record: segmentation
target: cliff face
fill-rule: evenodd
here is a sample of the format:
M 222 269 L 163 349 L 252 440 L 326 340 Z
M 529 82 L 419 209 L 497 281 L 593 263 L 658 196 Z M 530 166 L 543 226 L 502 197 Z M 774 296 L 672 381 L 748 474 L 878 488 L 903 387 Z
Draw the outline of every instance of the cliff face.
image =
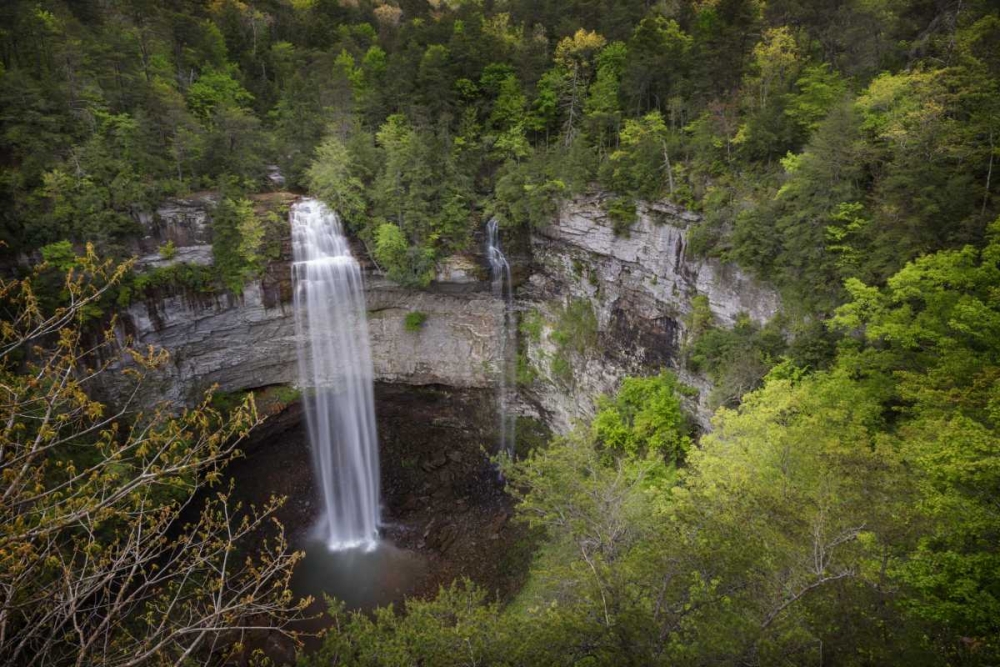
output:
M 762 324 L 775 315 L 780 304 L 777 293 L 733 267 L 687 255 L 685 229 L 700 218 L 695 214 L 665 203 L 648 204 L 638 210 L 638 220 L 626 235 L 616 236 L 611 222 L 601 207 L 600 196 L 581 198 L 564 206 L 557 220 L 532 236 L 534 271 L 522 292 L 522 308 L 537 311 L 543 324 L 541 336 L 524 338 L 525 353 L 541 379 L 528 386 L 524 393 L 543 409 L 554 429 L 565 430 L 577 419 L 592 417 L 596 397 L 614 391 L 624 376 L 649 374 L 662 367 L 670 368 L 699 393 L 691 404 L 701 425 L 707 426 L 711 411 L 706 401 L 711 386 L 705 379 L 688 373 L 680 360 L 686 332 L 686 318 L 697 295 L 705 296 L 718 325 L 730 328 L 741 313 Z M 572 299 L 591 303 L 597 326 L 597 344 L 585 353 L 568 352 L 553 341 L 553 334 L 559 327 L 560 313 Z M 570 368 L 553 373 L 553 362 L 558 358 Z
M 136 343 L 161 347 L 170 352 L 169 365 L 149 378 L 144 398 L 159 398 L 186 404 L 215 383 L 225 392 L 297 381 L 297 344 L 292 303 L 268 298 L 268 285 L 265 281 L 250 283 L 240 296 L 179 294 L 134 304 L 124 313 Z M 386 382 L 418 385 L 439 384 L 463 388 L 492 386 L 492 369 L 500 357 L 496 328 L 502 316 L 502 305 L 483 294 L 415 293 L 378 278 L 369 280 L 366 289 L 375 379 Z M 405 331 L 404 317 L 413 310 L 428 315 L 420 332 Z
M 280 260 L 271 263 L 261 278 L 248 284 L 240 295 L 221 292 L 206 294 L 171 288 L 134 303 L 122 315 L 122 333 L 130 335 L 137 346 L 154 345 L 170 352 L 167 366 L 147 377 L 139 396 L 141 404 L 164 399 L 183 406 L 197 400 L 206 389 L 217 384 L 221 391 L 236 391 L 276 384 L 294 384 L 297 379 L 297 343 L 291 295 L 290 238 L 284 242 Z M 463 388 L 489 388 L 501 355 L 497 333 L 504 307 L 484 292 L 475 290 L 475 280 L 460 262 L 444 271 L 430 291 L 407 290 L 377 276 L 368 276 L 366 290 L 375 380 L 391 383 L 419 385 L 437 384 Z M 180 262 L 211 264 L 211 211 L 218 199 L 208 194 L 169 202 L 143 222 L 147 233 L 138 248 L 148 253 L 140 258 L 139 268 L 148 270 Z M 296 197 L 277 192 L 256 203 L 261 209 L 290 205 Z M 427 319 L 419 332 L 405 331 L 404 319 L 412 311 L 424 312 Z M 177 252 L 169 261 L 154 251 L 170 240 Z M 110 389 L 118 395 L 126 388 L 124 384 Z
M 529 371 L 521 388 L 521 411 L 540 414 L 556 431 L 566 431 L 575 420 L 591 416 L 598 396 L 614 391 L 624 376 L 647 374 L 669 366 L 700 393 L 691 403 L 702 425 L 708 424 L 708 382 L 685 371 L 681 362 L 687 316 L 695 296 L 705 295 L 718 324 L 730 327 L 742 312 L 761 323 L 771 318 L 780 306 L 776 293 L 731 267 L 687 256 L 685 230 L 698 216 L 663 203 L 644 206 L 628 236 L 616 236 L 597 196 L 567 203 L 556 221 L 531 236 L 531 265 L 514 268 L 527 278 L 518 290 L 517 307 L 523 318 L 539 321 L 539 331 L 521 337 L 522 366 Z M 288 247 L 281 260 L 271 264 L 262 278 L 248 285 L 241 295 L 166 293 L 134 304 L 123 314 L 124 328 L 138 344 L 164 347 L 172 356 L 166 368 L 149 378 L 141 396 L 144 401 L 162 399 L 188 404 L 214 383 L 225 392 L 297 381 L 297 345 L 291 299 Z M 481 388 L 494 387 L 501 361 L 502 304 L 491 297 L 482 281 L 486 270 L 465 258 L 446 261 L 431 289 L 422 291 L 405 289 L 377 276 L 369 276 L 366 290 L 375 378 L 386 383 Z M 170 239 L 178 249 L 173 263 L 191 256 L 199 263 L 210 262 L 210 213 L 210 195 L 164 205 L 149 222 L 143 264 L 148 267 L 164 264 L 151 250 Z M 589 303 L 593 313 L 591 343 L 586 349 L 570 350 L 558 342 L 562 315 L 573 301 Z M 413 310 L 428 315 L 420 332 L 406 332 L 403 318 Z M 294 197 L 283 195 L 286 205 Z

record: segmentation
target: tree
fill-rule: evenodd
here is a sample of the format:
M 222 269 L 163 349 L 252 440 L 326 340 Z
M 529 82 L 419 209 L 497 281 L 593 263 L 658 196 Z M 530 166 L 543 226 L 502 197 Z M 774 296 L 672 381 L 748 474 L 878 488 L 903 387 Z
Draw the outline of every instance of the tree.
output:
M 640 119 L 627 119 L 620 136 L 620 148 L 611 154 L 607 167 L 610 172 L 605 179 L 617 192 L 647 199 L 656 199 L 661 195 L 665 184 L 672 199 L 677 193 L 673 166 L 671 162 L 671 145 L 674 141 L 660 112 L 654 110 Z
M 210 70 L 205 72 L 188 88 L 187 95 L 188 104 L 193 113 L 204 121 L 208 122 L 218 108 L 223 106 L 238 107 L 245 107 L 253 100 L 253 96 L 241 86 L 239 82 L 234 79 L 231 72 Z
M 677 529 L 678 551 L 691 557 L 690 583 L 700 582 L 699 601 L 694 609 L 682 608 L 686 617 L 676 641 L 706 662 L 772 662 L 794 654 L 803 662 L 818 658 L 821 643 L 823 658 L 849 664 L 860 650 L 878 660 L 890 655 L 905 655 L 918 633 L 902 622 L 891 592 L 885 590 L 881 559 L 896 551 L 906 519 L 901 517 L 913 492 L 894 447 L 881 436 L 881 404 L 877 388 L 853 381 L 849 372 L 820 373 L 808 377 L 786 365 L 775 368 L 762 389 L 745 396 L 739 410 L 720 410 L 713 420 L 714 428 L 690 454 L 682 482 L 665 510 Z M 875 622 L 884 632 L 867 630 Z M 840 619 L 827 625 L 817 619 Z
M 352 166 L 354 162 L 348 149 L 340 139 L 330 135 L 317 147 L 313 162 L 306 172 L 306 180 L 311 192 L 326 202 L 348 222 L 356 224 L 360 221 L 367 208 L 363 183 L 353 172 Z
M 589 133 L 602 150 L 607 150 L 613 143 L 615 136 L 620 128 L 622 113 L 620 100 L 622 75 L 629 60 L 627 47 L 622 42 L 614 42 L 605 47 L 597 57 L 597 75 L 589 90 L 584 109 Z
M 490 71 L 489 66 L 482 79 L 483 87 L 495 94 L 495 100 L 492 105 L 489 118 L 489 125 L 494 133 L 492 137 L 487 137 L 487 141 L 492 140 L 495 155 L 520 159 L 527 157 L 530 152 L 530 146 L 526 134 L 525 114 L 527 99 L 522 90 L 520 82 L 515 74 L 506 68 Z
M 565 147 L 570 146 L 575 136 L 576 129 L 583 112 L 582 105 L 593 71 L 594 58 L 607 42 L 600 34 L 580 28 L 572 37 L 566 37 L 557 44 L 553 60 L 558 68 L 558 83 L 559 107 L 564 118 L 563 139 Z
M 853 221 L 865 218 L 864 193 L 866 165 L 870 155 L 861 137 L 859 116 L 851 104 L 842 103 L 833 109 L 820 125 L 801 155 L 787 155 L 781 162 L 786 174 L 779 189 L 757 208 L 747 208 L 736 219 L 731 256 L 744 266 L 753 267 L 761 275 L 780 284 L 797 297 L 818 310 L 829 312 L 842 296 L 842 281 L 850 275 L 868 276 L 877 275 L 876 263 L 881 260 L 870 246 L 870 230 L 860 223 L 851 228 Z M 864 258 L 857 265 L 845 260 L 850 256 Z
M 755 157 L 767 158 L 794 148 L 796 143 L 795 128 L 789 121 L 789 117 L 785 112 L 788 96 L 803 64 L 797 41 L 789 28 L 783 26 L 766 31 L 753 50 L 753 59 L 748 74 L 743 81 L 743 102 L 746 118 L 733 142 Z
M 602 446 L 616 453 L 634 457 L 642 457 L 648 454 L 655 454 L 674 464 L 681 463 L 692 442 L 688 436 L 689 428 L 677 394 L 680 389 L 676 378 L 664 370 L 660 375 L 649 378 L 626 378 L 613 400 L 604 396 L 598 403 L 598 411 L 590 425 L 593 438 Z
M 900 423 L 895 430 L 901 455 L 912 466 L 921 501 L 914 506 L 915 518 L 924 529 L 913 551 L 892 566 L 892 574 L 916 592 L 906 606 L 919 617 L 937 624 L 939 651 L 957 652 L 962 637 L 975 638 L 985 662 L 997 654 L 997 611 L 1000 607 L 1000 552 L 997 547 L 1000 523 L 995 501 L 1000 485 L 1000 471 L 996 464 L 1000 441 L 996 434 L 998 378 L 1000 374 L 1000 313 L 995 289 L 1000 282 L 1000 219 L 990 226 L 987 247 L 944 251 L 912 261 L 891 278 L 882 290 L 852 279 L 847 286 L 852 299 L 837 312 L 836 326 L 862 331 L 869 345 L 860 350 L 844 350 L 842 363 L 888 385 L 890 392 L 885 401 L 897 403 Z
M 433 251 L 417 246 L 411 246 L 407 238 L 399 227 L 390 223 L 382 223 L 375 229 L 375 242 L 374 255 L 379 264 L 385 268 L 389 278 L 403 285 L 422 287 L 426 287 L 434 276 Z
M 688 76 L 690 72 L 693 39 L 681 29 L 676 21 L 667 19 L 661 15 L 645 17 L 636 27 L 628 43 L 629 56 L 624 75 L 625 86 L 630 100 L 630 108 L 639 113 L 665 109 L 671 99 L 685 96 Z
M 164 362 L 163 352 L 128 350 L 120 357 L 112 331 L 95 347 L 86 342 L 86 322 L 130 268 L 99 262 L 90 249 L 65 276 L 66 303 L 50 312 L 41 310 L 30 279 L 1 281 L 0 295 L 10 315 L 0 333 L 0 370 L 6 390 L 0 405 L 4 425 L 0 433 L 0 473 L 5 481 L 0 506 L 0 657 L 8 664 L 39 665 L 84 664 L 115 666 L 164 664 L 240 653 L 253 633 L 269 628 L 291 637 L 287 624 L 304 608 L 287 590 L 292 568 L 300 556 L 289 552 L 281 528 L 272 522 L 278 499 L 244 513 L 224 489 L 210 492 L 240 439 L 259 421 L 251 398 L 227 417 L 211 409 L 208 396 L 197 408 L 173 415 L 169 405 L 134 414 L 130 400 L 135 388 L 124 393 L 125 402 L 113 408 L 89 396 L 107 372 L 123 372 L 138 384 L 145 370 Z M 202 506 L 191 524 L 181 513 Z
M 398 612 L 391 607 L 379 609 L 372 617 L 362 612 L 345 613 L 340 605 L 334 605 L 329 612 L 334 622 L 321 649 L 299 661 L 302 667 L 325 667 L 329 665 L 382 665 L 431 664 L 443 667 L 459 667 L 471 664 L 509 665 L 510 629 L 505 622 L 498 604 L 487 602 L 486 593 L 466 580 L 440 588 L 437 596 L 429 601 L 410 597 Z
M 532 584 L 523 596 L 527 611 L 515 620 L 514 664 L 545 664 L 572 665 L 589 658 L 598 664 L 654 665 L 666 663 L 663 651 L 668 637 L 659 624 L 669 612 L 652 601 L 648 593 L 661 590 L 656 569 L 659 562 L 651 545 L 662 545 L 664 523 L 656 505 L 668 493 L 674 477 L 658 457 L 602 456 L 585 433 L 577 431 L 503 469 L 511 491 L 518 499 L 518 519 L 545 531 L 548 543 L 538 556 L 532 570 Z

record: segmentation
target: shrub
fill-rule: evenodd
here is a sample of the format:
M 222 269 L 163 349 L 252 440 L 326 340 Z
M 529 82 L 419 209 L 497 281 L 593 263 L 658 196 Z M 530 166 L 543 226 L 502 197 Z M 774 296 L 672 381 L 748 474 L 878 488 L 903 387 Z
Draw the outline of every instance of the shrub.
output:
M 232 292 L 241 293 L 246 283 L 260 276 L 270 260 L 276 259 L 280 254 L 280 238 L 287 223 L 285 218 L 272 210 L 263 215 L 257 213 L 252 201 L 245 198 L 232 199 L 227 197 L 216 208 L 212 221 L 214 267 L 222 283 Z
M 765 375 L 777 362 L 786 349 L 786 344 L 778 322 L 773 322 L 762 328 L 745 315 L 741 315 L 732 329 L 717 328 L 709 325 L 697 333 L 692 343 L 688 347 L 687 364 L 690 369 L 707 374 L 713 380 L 714 388 L 709 402 L 713 407 L 736 405 L 744 394 L 760 386 Z
M 302 614 L 306 602 L 297 602 L 287 586 L 299 556 L 290 550 L 275 515 L 283 502 L 275 498 L 248 508 L 231 499 L 232 486 L 218 488 L 224 466 L 237 454 L 236 445 L 261 419 L 252 400 L 245 400 L 224 416 L 211 407 L 210 396 L 190 410 L 165 402 L 141 412 L 126 390 L 124 401 L 112 407 L 87 395 L 110 369 L 124 368 L 124 378 L 136 388 L 145 374 L 166 362 L 166 354 L 152 348 L 122 350 L 111 329 L 97 339 L 83 330 L 84 310 L 108 296 L 129 269 L 100 261 L 89 248 L 64 284 L 66 299 L 50 316 L 38 309 L 32 279 L 0 281 L 4 312 L 12 314 L 0 333 L 0 379 L 6 392 L 0 410 L 0 476 L 4 481 L 4 496 L 0 504 L 0 525 L 4 526 L 0 562 L 0 588 L 5 594 L 5 632 L 0 639 L 0 664 L 182 664 L 192 656 L 212 657 L 201 639 L 223 629 L 235 639 L 268 627 L 279 633 Z M 22 359 L 23 349 L 31 349 L 31 361 Z
M 407 332 L 416 333 L 422 330 L 423 327 L 428 318 L 426 313 L 418 311 L 412 311 L 405 316 L 404 323 L 404 327 Z
M 159 247 L 158 252 L 161 258 L 168 261 L 174 259 L 177 253 L 177 249 L 172 239 L 163 245 Z
M 517 355 L 516 376 L 516 383 L 520 386 L 529 386 L 533 384 L 537 378 L 538 374 L 536 370 L 525 352 L 519 350 Z
M 632 225 L 638 220 L 636 204 L 633 199 L 624 197 L 619 197 L 608 201 L 606 210 L 613 223 L 613 229 L 616 236 L 627 236 Z
M 536 343 L 541 342 L 541 336 L 544 324 L 540 313 L 536 310 L 531 310 L 523 315 L 520 322 L 520 331 L 523 336 L 529 340 Z
M 244 198 L 235 199 L 225 198 L 217 207 L 214 213 L 212 225 L 214 266 L 226 288 L 235 293 L 241 293 L 246 282 L 250 278 L 259 270 L 257 253 L 263 236 L 251 202 Z
M 563 354 L 557 354 L 551 360 L 550 369 L 554 378 L 565 385 L 569 385 L 573 383 L 574 376 L 572 367 L 568 359 Z
M 555 329 L 551 335 L 552 340 L 558 345 L 561 351 L 571 351 L 582 354 L 595 347 L 598 341 L 598 325 L 597 318 L 589 300 L 584 298 L 577 298 L 569 302 L 559 315 Z

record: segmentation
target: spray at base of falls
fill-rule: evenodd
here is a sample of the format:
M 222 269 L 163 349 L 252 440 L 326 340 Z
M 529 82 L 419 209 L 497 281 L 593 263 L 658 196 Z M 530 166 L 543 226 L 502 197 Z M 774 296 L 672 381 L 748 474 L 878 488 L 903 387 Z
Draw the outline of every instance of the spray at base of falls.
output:
M 291 217 L 294 262 L 292 267 L 300 376 L 314 469 L 321 496 L 323 514 L 317 527 L 318 536 L 333 550 L 375 546 L 380 522 L 379 464 L 373 389 L 373 373 L 361 269 L 352 255 L 337 214 L 317 200 L 307 199 L 292 206 Z
M 510 266 L 502 251 L 498 220 L 494 218 L 487 223 L 487 257 L 490 264 L 493 296 L 504 301 L 505 307 L 501 335 L 501 368 L 498 395 L 500 426 L 500 450 L 512 457 L 515 451 L 516 425 L 516 418 L 510 411 L 511 393 L 516 383 L 516 327 Z

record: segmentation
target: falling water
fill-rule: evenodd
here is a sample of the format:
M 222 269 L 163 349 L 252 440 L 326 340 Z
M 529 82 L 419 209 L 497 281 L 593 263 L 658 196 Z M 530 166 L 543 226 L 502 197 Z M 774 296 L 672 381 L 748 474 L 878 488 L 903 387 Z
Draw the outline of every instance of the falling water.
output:
M 292 207 L 294 311 L 298 336 L 299 374 L 305 397 L 305 408 L 315 474 L 321 492 L 323 514 L 317 529 L 320 537 L 333 550 L 375 546 L 379 522 L 379 476 L 378 445 L 375 421 L 371 361 L 362 274 L 351 252 L 337 215 L 318 200 L 303 200 Z
M 501 451 L 513 456 L 515 449 L 515 416 L 509 412 L 510 395 L 516 379 L 516 332 L 514 318 L 513 296 L 510 266 L 502 251 L 497 218 L 492 218 L 487 225 L 487 255 L 491 268 L 492 290 L 495 297 L 504 301 L 505 307 L 502 328 L 500 333 L 501 343 L 502 368 L 498 390 L 500 425 L 500 441 Z

